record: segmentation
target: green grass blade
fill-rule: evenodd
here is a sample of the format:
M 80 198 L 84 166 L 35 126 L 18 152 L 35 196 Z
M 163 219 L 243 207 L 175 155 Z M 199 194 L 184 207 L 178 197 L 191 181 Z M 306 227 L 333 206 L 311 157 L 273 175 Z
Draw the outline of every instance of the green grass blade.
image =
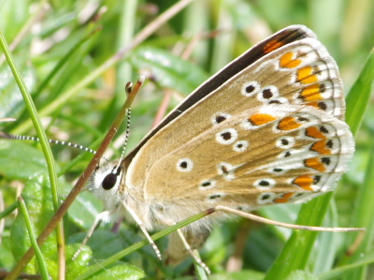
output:
M 47 162 L 50 180 L 52 189 L 55 210 L 58 208 L 57 177 L 52 152 L 49 145 L 47 137 L 43 128 L 40 120 L 34 103 L 31 96 L 28 91 L 22 78 L 15 64 L 4 37 L 0 31 L 0 44 L 3 50 L 13 74 L 21 92 L 27 108 L 35 128 L 40 141 L 41 146 Z
M 38 263 L 40 273 L 43 280 L 47 280 L 50 279 L 48 275 L 48 273 L 45 261 L 44 262 L 44 257 L 37 243 L 37 242 L 31 222 L 27 209 L 26 205 L 22 197 L 19 197 L 19 209 L 20 209 L 24 219 L 29 236 L 33 248 L 34 248 L 36 259 Z
M 373 50 L 372 50 L 358 78 L 352 87 L 347 97 L 346 121 L 350 126 L 353 134 L 356 134 L 361 124 L 366 108 L 368 104 L 372 87 L 374 76 L 374 54 Z
M 372 243 L 374 239 L 374 221 L 372 215 L 374 211 L 374 205 L 372 202 L 372 198 L 374 195 L 374 173 L 372 172 L 374 169 L 374 142 L 371 140 L 369 151 L 369 161 L 366 169 L 364 181 L 360 188 L 358 193 L 352 218 L 353 226 L 363 227 L 367 229 L 367 231 L 359 247 L 353 252 L 353 256 L 347 257 L 341 262 L 345 264 L 352 264 L 360 260 L 361 256 L 369 251 L 372 246 Z M 354 133 L 357 132 L 362 122 L 364 113 L 369 102 L 374 76 L 374 53 L 372 50 L 358 78 L 352 87 L 347 98 L 347 121 Z M 367 266 L 362 266 L 347 274 L 346 274 L 344 279 L 366 279 L 367 270 Z M 351 244 L 354 244 L 354 238 L 351 238 Z M 371 132 L 371 136 L 373 136 L 373 132 Z
M 54 164 L 54 160 L 50 146 L 47 137 L 43 128 L 34 103 L 30 94 L 27 89 L 25 84 L 16 66 L 13 58 L 10 52 L 7 44 L 5 38 L 0 31 L 0 44 L 3 50 L 7 60 L 18 86 L 20 90 L 27 108 L 40 141 L 41 146 L 45 157 L 48 168 L 49 178 L 51 186 L 51 191 L 54 208 L 56 211 L 59 206 L 59 196 L 58 189 L 57 176 L 56 169 Z M 64 242 L 65 244 L 64 238 L 62 222 L 57 225 L 57 239 L 59 244 L 59 248 L 63 248 Z
M 374 251 L 371 251 L 364 255 L 361 255 L 359 259 L 351 264 L 349 264 L 333 269 L 328 272 L 319 275 L 319 279 L 321 280 L 342 279 L 342 275 L 343 275 L 348 279 L 353 279 L 357 280 L 361 278 L 348 278 L 352 276 L 352 274 L 347 273 L 352 270 L 357 269 L 361 269 L 362 267 L 366 267 L 371 264 L 374 263 Z M 370 279 L 368 278 L 362 278 L 365 279 Z
M 354 226 L 362 227 L 366 228 L 366 233 L 359 247 L 355 251 L 353 255 L 346 258 L 345 263 L 353 264 L 361 259 L 363 254 L 367 253 L 372 249 L 372 245 L 374 240 L 374 221 L 372 213 L 374 213 L 374 204 L 372 203 L 372 199 L 374 196 L 374 172 L 372 172 L 374 169 L 374 142 L 371 142 L 370 157 L 365 176 L 364 182 L 359 190 L 357 201 L 354 213 Z M 346 275 L 344 279 L 366 279 L 367 270 L 367 266 L 362 266 L 350 273 L 351 274 Z M 352 245 L 354 242 L 353 237 L 352 239 Z M 359 235 L 355 235 L 356 238 Z
M 17 209 L 18 203 L 16 202 L 14 203 L 3 211 L 1 212 L 0 213 L 0 220 L 9 215 L 16 209 Z

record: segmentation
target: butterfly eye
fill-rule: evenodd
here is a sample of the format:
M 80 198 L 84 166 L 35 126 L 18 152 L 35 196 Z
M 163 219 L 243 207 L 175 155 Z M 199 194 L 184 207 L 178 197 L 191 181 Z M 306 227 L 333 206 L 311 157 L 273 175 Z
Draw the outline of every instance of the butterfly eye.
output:
M 109 190 L 113 188 L 116 184 L 118 175 L 113 173 L 111 173 L 107 175 L 102 182 L 102 186 L 105 190 Z
M 101 186 L 102 186 L 104 190 L 110 190 L 117 185 L 117 178 L 122 174 L 121 169 L 120 167 L 114 167 L 107 175 L 103 174 L 105 176 L 104 178 L 101 182 Z

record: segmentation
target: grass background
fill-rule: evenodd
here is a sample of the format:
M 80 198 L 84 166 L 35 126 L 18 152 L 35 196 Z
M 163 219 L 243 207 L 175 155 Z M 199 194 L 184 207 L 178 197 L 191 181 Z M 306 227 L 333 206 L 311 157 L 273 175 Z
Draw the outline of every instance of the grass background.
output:
M 245 220 L 230 221 L 215 229 L 201 252 L 202 259 L 213 271 L 212 279 L 343 279 L 371 279 L 374 273 L 369 268 L 373 261 L 372 238 L 373 206 L 370 201 L 373 184 L 372 176 L 373 162 L 373 102 L 369 97 L 373 75 L 371 66 L 360 76 L 374 43 L 373 17 L 374 4 L 371 0 L 349 1 L 224 1 L 195 1 L 163 25 L 136 48 L 119 60 L 118 51 L 129 45 L 140 30 L 177 1 L 47 1 L 5 0 L 0 2 L 0 31 L 11 46 L 14 60 L 35 103 L 48 138 L 67 140 L 95 148 L 125 99 L 124 86 L 127 81 L 135 80 L 139 73 L 147 74 L 148 78 L 134 104 L 129 149 L 133 148 L 151 126 L 164 95 L 170 89 L 175 90 L 169 109 L 207 78 L 261 39 L 290 24 L 304 24 L 313 29 L 339 65 L 346 92 L 350 91 L 347 120 L 356 134 L 356 153 L 349 170 L 331 200 L 325 197 L 304 205 L 297 222 L 305 225 L 315 214 L 317 219 L 323 216 L 315 209 L 326 208 L 325 226 L 359 226 L 369 228 L 364 239 L 357 244 L 357 233 L 321 234 L 297 232 L 289 239 L 290 231 L 252 223 Z M 54 211 L 44 156 L 37 144 L 0 140 L 0 186 L 2 205 L 1 224 L 0 266 L 10 271 L 30 245 L 22 216 L 7 213 L 15 207 L 18 195 L 22 191 L 36 235 L 40 232 Z M 110 225 L 105 225 L 96 231 L 80 258 L 72 263 L 71 257 L 96 216 L 102 209 L 100 202 L 87 193 L 81 193 L 64 219 L 66 243 L 67 279 L 75 279 L 85 271 L 143 238 L 136 228 L 122 223 L 118 234 L 113 233 Z M 112 265 L 89 279 L 114 279 L 128 277 L 171 278 L 190 279 L 192 261 L 188 260 L 176 268 L 167 267 L 158 262 L 150 246 L 146 246 Z M 17 122 L 0 124 L 6 132 L 36 135 L 18 87 L 5 61 L 0 57 L 0 117 L 15 117 Z M 66 147 L 52 146 L 59 177 L 59 195 L 62 200 L 71 188 L 73 182 L 86 166 L 91 156 Z M 260 214 L 280 221 L 295 222 L 300 205 L 264 208 Z M 52 235 L 42 249 L 48 273 L 57 278 L 56 236 Z M 108 153 L 118 157 L 123 139 L 119 136 Z M 35 259 L 26 269 L 27 274 L 39 273 Z M 162 252 L 167 242 L 165 237 L 158 243 Z

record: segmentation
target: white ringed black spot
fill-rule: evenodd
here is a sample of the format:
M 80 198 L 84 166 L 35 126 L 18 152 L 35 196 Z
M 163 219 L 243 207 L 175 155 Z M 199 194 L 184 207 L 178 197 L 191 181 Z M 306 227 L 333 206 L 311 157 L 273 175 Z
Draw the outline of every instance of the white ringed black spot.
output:
M 250 81 L 252 82 L 248 82 L 243 85 L 241 90 L 241 94 L 247 97 L 253 96 L 253 95 L 258 93 L 260 90 L 260 85 L 259 83 L 255 81 Z
M 278 156 L 278 158 L 287 158 L 292 156 L 295 152 L 295 150 L 286 150 L 288 151 L 281 152 Z
M 220 163 L 217 167 L 219 176 L 220 175 L 225 175 L 229 174 L 229 173 L 233 167 L 233 165 L 229 163 L 224 162 Z
M 211 120 L 214 126 L 215 125 L 216 125 L 226 120 L 231 117 L 231 115 L 227 113 L 221 112 L 217 113 L 216 113 L 212 116 Z
M 276 195 L 274 193 L 270 192 L 264 192 L 266 193 L 261 193 L 257 198 L 257 203 L 261 205 L 263 204 L 272 203 L 275 198 L 276 198 Z
M 249 142 L 245 140 L 241 140 L 234 143 L 233 148 L 233 150 L 237 152 L 241 152 L 246 151 L 249 146 Z
M 318 108 L 324 111 L 328 110 L 327 109 L 327 104 L 326 103 L 321 101 L 322 102 L 318 102 L 317 106 L 320 107 Z
M 321 160 L 321 162 L 327 165 L 328 167 L 331 163 L 331 159 L 328 157 L 322 157 Z
M 322 126 L 324 125 L 320 126 L 319 130 L 323 133 L 326 134 L 330 133 L 329 132 L 329 130 L 325 127 L 327 126 Z
M 275 98 L 269 101 L 268 104 L 289 104 L 289 100 L 287 98 L 283 97 L 277 97 L 279 98 Z
M 288 149 L 294 146 L 295 142 L 295 141 L 294 137 L 288 136 L 283 136 L 285 137 L 281 137 L 276 140 L 276 146 L 279 148 L 284 149 Z
M 304 192 L 300 192 L 295 194 L 294 193 L 294 198 L 299 198 L 305 195 L 306 194 L 308 194 Z
M 225 162 L 221 162 L 221 163 L 217 165 L 217 167 L 218 175 L 222 175 L 227 181 L 231 181 L 231 180 L 235 179 L 235 175 L 234 173 L 235 169 L 233 165 L 229 163 Z
M 216 187 L 216 181 L 214 180 L 204 180 L 204 182 L 203 180 L 199 186 L 199 189 L 204 191 L 205 190 L 211 189 L 215 187 Z
M 225 145 L 229 145 L 235 142 L 236 141 L 238 137 L 238 133 L 236 129 L 232 128 L 228 128 L 221 131 L 216 134 L 216 139 L 218 143 Z
M 318 116 L 315 116 L 309 113 L 303 112 L 299 112 L 293 115 L 296 120 L 298 123 L 310 125 L 311 124 L 315 121 L 317 121 L 319 122 Z
M 334 147 L 334 141 L 332 139 L 328 140 L 328 142 L 326 144 L 326 145 L 329 149 L 333 149 Z
M 322 94 L 323 93 L 326 91 L 326 85 L 324 83 L 320 83 L 319 90 Z
M 279 175 L 286 173 L 289 169 L 284 167 L 284 166 L 280 167 L 273 167 L 269 169 L 268 170 L 269 173 Z
M 321 175 L 315 175 L 313 178 L 313 184 L 317 185 L 321 180 Z
M 258 95 L 258 100 L 263 102 L 265 101 L 267 102 L 279 96 L 279 92 L 277 87 L 273 85 L 271 85 L 262 89 L 260 93 Z
M 262 179 L 256 180 L 253 185 L 257 188 L 262 190 L 267 189 L 273 188 L 275 186 L 276 182 L 274 179 L 268 178 L 264 178 Z
M 307 123 L 311 121 L 308 117 L 302 116 L 298 116 L 296 119 L 297 121 L 303 123 Z
M 301 202 L 305 200 L 306 199 L 311 199 L 309 198 L 313 197 L 313 193 L 309 192 L 296 192 L 298 193 L 294 193 L 292 197 L 287 201 L 290 202 Z
M 176 166 L 178 171 L 183 172 L 190 172 L 193 168 L 194 165 L 192 160 L 188 158 L 181 158 L 183 159 L 179 159 Z
M 224 193 L 214 193 L 212 194 L 207 197 L 207 201 L 210 202 L 216 202 L 222 199 L 225 195 Z

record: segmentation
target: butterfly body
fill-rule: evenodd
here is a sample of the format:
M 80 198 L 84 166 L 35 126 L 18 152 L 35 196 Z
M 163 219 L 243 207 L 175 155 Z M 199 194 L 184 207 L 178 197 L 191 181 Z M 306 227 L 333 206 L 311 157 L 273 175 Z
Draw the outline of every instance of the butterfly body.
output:
M 345 171 L 354 151 L 354 141 L 348 126 L 344 121 L 345 104 L 337 65 L 312 32 L 304 26 L 291 26 L 280 31 L 257 45 L 227 66 L 200 87 L 175 109 L 121 162 L 100 167 L 91 179 L 89 189 L 105 202 L 106 208 L 119 215 L 132 219 L 127 210 L 133 211 L 148 231 L 169 226 L 207 209 L 220 205 L 248 211 L 271 204 L 303 201 L 334 189 L 336 182 Z M 188 241 L 197 248 L 204 242 L 215 219 L 226 217 L 222 214 L 215 214 L 189 225 L 184 231 Z M 103 188 L 103 182 L 108 175 L 117 179 L 108 189 Z M 180 252 L 170 249 L 174 259 L 183 258 Z M 171 247 L 177 247 L 178 239 L 172 236 Z

